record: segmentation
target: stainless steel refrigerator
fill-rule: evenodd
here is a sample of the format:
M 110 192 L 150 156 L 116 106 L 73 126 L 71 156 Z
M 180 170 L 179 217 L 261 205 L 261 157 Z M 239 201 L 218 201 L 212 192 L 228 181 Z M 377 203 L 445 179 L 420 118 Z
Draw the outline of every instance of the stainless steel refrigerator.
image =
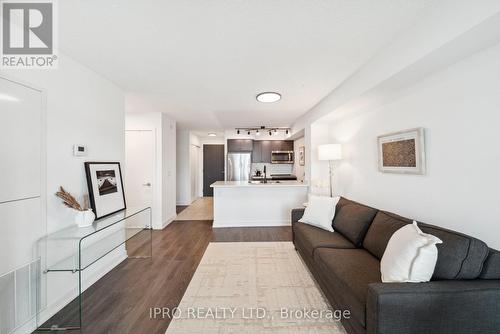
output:
M 248 181 L 250 177 L 251 169 L 251 153 L 227 153 L 227 181 Z

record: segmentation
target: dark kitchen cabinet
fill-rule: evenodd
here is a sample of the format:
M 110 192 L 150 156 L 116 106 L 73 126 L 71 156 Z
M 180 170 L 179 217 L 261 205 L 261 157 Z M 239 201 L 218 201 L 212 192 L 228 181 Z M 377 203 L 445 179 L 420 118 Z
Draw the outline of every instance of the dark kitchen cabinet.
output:
M 261 162 L 264 163 L 271 163 L 271 159 L 272 143 L 273 141 L 268 140 L 259 141 L 261 142 Z
M 270 163 L 271 161 L 271 141 L 267 140 L 261 140 L 257 141 L 257 140 L 253 142 L 252 161 L 252 162 L 257 163 Z
M 227 142 L 227 146 L 228 152 L 252 152 L 253 150 L 253 140 L 249 139 L 228 139 Z
M 272 141 L 271 148 L 272 146 L 272 151 L 293 151 L 293 141 L 284 141 L 281 140 L 277 141 Z
M 253 163 L 261 163 L 262 161 L 262 141 L 253 141 L 252 160 Z
M 282 151 L 293 151 L 294 149 L 294 142 L 290 140 L 286 141 L 282 141 Z
M 271 141 L 271 151 L 281 151 L 282 149 L 282 141 L 280 140 L 273 140 L 275 141 Z
M 293 151 L 293 141 L 271 140 L 257 140 L 253 142 L 252 158 L 252 162 L 257 163 L 271 163 L 271 157 L 272 151 Z

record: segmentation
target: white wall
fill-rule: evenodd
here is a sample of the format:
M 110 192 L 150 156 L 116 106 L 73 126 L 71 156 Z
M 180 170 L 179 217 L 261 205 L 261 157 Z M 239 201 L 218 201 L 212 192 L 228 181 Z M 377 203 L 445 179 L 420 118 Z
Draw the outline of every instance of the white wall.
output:
M 301 166 L 299 162 L 299 151 L 300 147 L 305 147 L 305 139 L 306 138 L 302 137 L 295 140 L 294 141 L 294 159 L 293 170 L 293 174 L 297 176 L 297 180 L 302 181 L 304 181 L 305 177 L 305 165 Z
M 292 125 L 292 133 L 305 129 L 306 162 L 305 170 L 306 178 L 313 184 L 312 191 L 323 192 L 327 181 L 314 175 L 318 169 L 327 170 L 327 162 L 317 162 L 316 146 L 324 140 L 323 136 L 315 134 L 324 130 L 316 128 L 315 122 L 326 115 L 336 119 L 346 113 L 363 112 L 393 100 L 399 92 L 430 75 L 452 64 L 496 43 L 500 40 L 500 2 L 485 0 L 472 1 L 462 0 L 443 0 L 436 3 L 435 9 L 416 23 L 413 27 L 401 32 L 392 42 L 384 46 L 366 63 L 327 96 Z
M 175 167 L 175 149 L 176 145 L 175 134 L 176 123 L 161 112 L 153 112 L 137 113 L 126 113 L 126 130 L 151 130 L 155 138 L 155 162 L 153 186 L 153 203 L 152 214 L 153 228 L 158 229 L 162 229 L 175 218 L 175 196 L 172 196 L 176 186 L 175 181 L 176 170 Z
M 413 69 L 411 76 L 424 76 L 434 69 L 451 63 L 498 39 L 500 33 L 499 24 L 500 2 L 488 0 L 442 0 L 434 3 L 434 9 L 418 20 L 415 25 L 406 30 L 401 31 L 391 43 L 380 48 L 374 56 L 341 84 L 333 88 L 332 92 L 294 123 L 291 129 L 298 129 L 307 128 L 313 122 L 337 109 L 347 109 L 359 108 L 375 98 L 372 96 L 365 96 L 365 100 L 358 97 L 370 92 L 373 88 L 381 85 L 386 81 L 399 76 L 408 69 Z
M 500 44 L 474 55 L 433 75 L 402 92 L 391 102 L 362 114 L 348 115 L 338 119 L 320 137 L 331 142 L 343 143 L 344 159 L 337 168 L 336 190 L 347 197 L 381 209 L 393 211 L 404 216 L 464 232 L 487 242 L 491 247 L 500 248 L 500 230 L 497 211 L 500 185 L 498 166 L 500 166 L 500 132 L 497 127 L 500 122 L 500 75 Z M 380 173 L 377 169 L 377 146 L 376 139 L 378 135 L 420 126 L 426 129 L 427 173 L 423 176 Z M 317 177 L 326 177 L 325 172 L 315 167 Z
M 200 150 L 200 146 L 198 145 L 191 144 L 189 148 L 190 152 L 190 201 L 192 202 L 199 197 L 199 190 L 200 186 L 199 182 Z
M 47 207 L 47 228 L 49 233 L 58 230 L 74 223 L 74 213 L 62 205 L 61 201 L 53 195 L 61 185 L 80 199 L 88 193 L 83 161 L 124 161 L 124 95 L 117 86 L 85 67 L 60 53 L 59 68 L 55 70 L 1 70 L 0 75 L 43 89 L 47 96 Z M 72 291 L 76 285 L 75 275 L 70 274 L 52 274 L 43 276 L 47 278 L 47 310 L 41 317 L 47 317 L 74 296 Z M 103 264 L 120 261 L 119 252 L 114 252 L 86 271 L 84 285 L 89 284 L 111 269 L 112 265 L 99 266 Z M 73 144 L 87 145 L 88 153 L 87 157 L 73 157 Z
M 162 212 L 163 222 L 171 222 L 176 216 L 176 122 L 168 117 L 164 114 L 162 114 L 162 149 L 163 153 L 162 166 Z
M 176 205 L 188 205 L 191 203 L 190 192 L 191 185 L 190 184 L 190 164 L 189 147 L 190 143 L 189 132 L 188 130 L 178 130 L 176 134 L 176 185 L 177 183 L 176 192 Z
M 177 205 L 189 205 L 199 197 L 199 174 L 201 150 L 201 146 L 199 138 L 188 130 L 178 130 L 177 135 L 176 153 L 177 159 L 177 172 L 176 176 L 177 180 L 177 200 L 176 198 Z

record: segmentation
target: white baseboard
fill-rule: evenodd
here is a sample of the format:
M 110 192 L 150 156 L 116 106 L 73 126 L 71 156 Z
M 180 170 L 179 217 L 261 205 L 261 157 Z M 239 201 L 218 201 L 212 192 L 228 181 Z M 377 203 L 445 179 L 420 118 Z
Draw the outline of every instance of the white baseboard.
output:
M 26 334 L 31 333 L 36 330 L 37 326 L 36 325 L 36 317 L 31 318 L 28 322 L 12 331 L 11 334 Z
M 169 218 L 162 224 L 162 228 L 160 229 L 163 229 L 168 226 L 168 225 L 174 221 L 177 216 L 177 214 L 174 215 Z
M 291 221 L 289 220 L 278 221 L 274 220 L 264 221 L 266 220 L 250 221 L 238 221 L 232 220 L 228 221 L 214 220 L 212 226 L 213 228 L 236 227 L 261 227 L 284 226 L 291 226 Z

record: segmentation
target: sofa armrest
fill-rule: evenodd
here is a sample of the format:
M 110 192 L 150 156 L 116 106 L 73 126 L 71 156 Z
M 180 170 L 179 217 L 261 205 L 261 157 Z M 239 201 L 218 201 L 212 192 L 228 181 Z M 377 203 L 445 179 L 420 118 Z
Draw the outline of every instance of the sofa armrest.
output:
M 414 333 L 438 334 L 449 333 L 457 334 L 464 333 L 500 333 L 500 280 L 462 280 L 460 281 L 435 281 L 427 283 L 379 283 L 369 284 L 366 309 L 366 326 L 368 334 L 382 333 L 387 334 Z
M 296 209 L 292 209 L 291 216 L 291 218 L 292 224 L 298 222 L 299 219 L 302 218 L 305 209 L 303 208 L 300 208 Z
M 303 208 L 298 208 L 296 209 L 292 209 L 291 215 L 292 229 L 292 241 L 295 245 L 295 230 L 293 225 L 297 223 L 300 218 L 302 218 L 305 209 Z

